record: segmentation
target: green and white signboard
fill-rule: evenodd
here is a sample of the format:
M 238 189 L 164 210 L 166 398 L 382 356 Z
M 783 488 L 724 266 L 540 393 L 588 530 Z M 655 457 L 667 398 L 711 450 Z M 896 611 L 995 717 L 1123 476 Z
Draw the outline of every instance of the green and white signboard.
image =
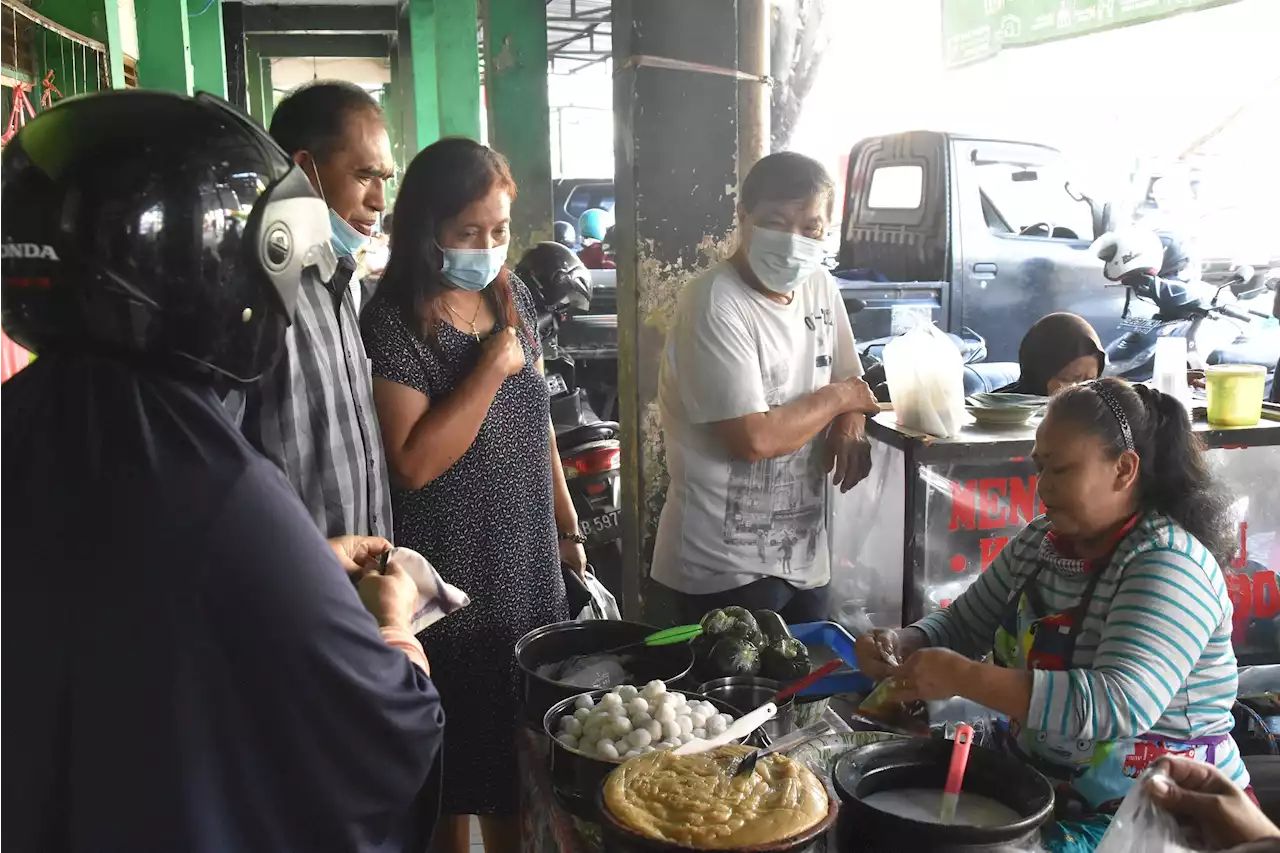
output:
M 1027 46 L 1155 20 L 1177 14 L 1231 3 L 1237 0 L 943 0 L 943 49 L 946 66 L 957 67 L 990 58 L 1006 47 Z

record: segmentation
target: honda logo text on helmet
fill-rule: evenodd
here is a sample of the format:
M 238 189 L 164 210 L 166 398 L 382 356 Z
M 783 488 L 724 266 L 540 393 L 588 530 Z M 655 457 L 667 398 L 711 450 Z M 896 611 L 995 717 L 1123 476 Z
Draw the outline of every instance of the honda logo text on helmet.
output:
M 7 260 L 14 259 L 25 259 L 59 261 L 59 257 L 52 246 L 32 243 L 17 243 L 7 242 L 0 245 L 0 258 Z

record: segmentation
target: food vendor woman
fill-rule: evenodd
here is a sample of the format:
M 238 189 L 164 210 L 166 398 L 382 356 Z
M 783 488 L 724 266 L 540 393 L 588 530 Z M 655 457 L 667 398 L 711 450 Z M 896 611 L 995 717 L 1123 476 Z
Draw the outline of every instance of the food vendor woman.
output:
M 1170 752 L 1214 763 L 1236 786 L 1247 787 L 1249 777 L 1230 734 L 1238 670 L 1231 642 L 1231 607 L 1220 566 L 1232 557 L 1234 541 L 1230 501 L 1212 479 L 1203 450 L 1179 402 L 1158 392 L 1107 378 L 1064 389 L 1055 396 L 1037 433 L 1034 452 L 1045 515 L 1031 521 L 953 604 L 900 631 L 877 631 L 858 639 L 859 664 L 872 677 L 896 677 L 900 699 L 938 700 L 960 695 L 1008 715 L 1007 747 L 1054 781 L 1059 790 L 1059 823 L 1047 828 L 1044 841 L 1050 851 L 1093 849 L 1110 819 L 1108 814 L 1151 761 Z M 976 660 L 995 650 L 993 664 Z

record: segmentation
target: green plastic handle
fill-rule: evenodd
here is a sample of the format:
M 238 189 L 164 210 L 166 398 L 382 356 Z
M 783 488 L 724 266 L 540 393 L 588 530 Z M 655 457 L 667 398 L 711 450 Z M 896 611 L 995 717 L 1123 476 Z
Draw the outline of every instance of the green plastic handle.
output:
M 687 642 L 701 635 L 702 627 L 698 624 L 678 626 L 649 635 L 644 641 L 644 646 L 661 646 Z

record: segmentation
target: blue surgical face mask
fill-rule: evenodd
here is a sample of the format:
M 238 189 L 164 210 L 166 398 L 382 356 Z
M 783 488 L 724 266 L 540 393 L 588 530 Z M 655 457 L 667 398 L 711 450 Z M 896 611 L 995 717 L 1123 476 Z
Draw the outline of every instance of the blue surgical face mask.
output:
M 331 209 L 329 209 L 329 216 L 332 232 L 331 243 L 338 257 L 353 256 L 361 249 L 367 245 L 371 238 L 362 234 Z
M 497 278 L 507 260 L 508 245 L 504 244 L 487 249 L 469 249 L 441 248 L 443 259 L 442 272 L 454 286 L 460 289 L 473 292 L 482 291 Z
M 331 244 L 338 257 L 348 257 L 353 256 L 369 242 L 371 238 L 359 232 L 330 207 L 328 212 L 331 228 Z M 313 172 L 322 200 L 327 201 L 319 174 L 313 163 Z
M 768 289 L 779 294 L 788 294 L 821 268 L 825 257 L 825 247 L 821 241 L 795 234 L 753 226 L 747 257 L 749 267 Z

